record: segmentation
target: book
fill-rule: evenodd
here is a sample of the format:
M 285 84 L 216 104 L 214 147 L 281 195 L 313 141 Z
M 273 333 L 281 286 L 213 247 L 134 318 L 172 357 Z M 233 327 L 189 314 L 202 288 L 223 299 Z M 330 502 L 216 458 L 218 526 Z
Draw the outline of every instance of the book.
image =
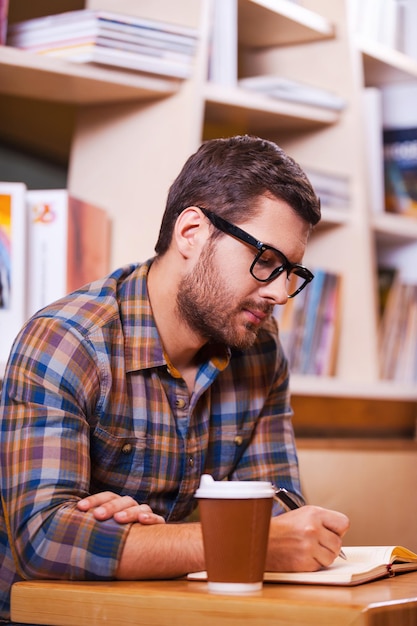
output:
M 322 296 L 326 278 L 326 272 L 320 268 L 314 272 L 314 280 L 309 286 L 308 297 L 306 301 L 304 318 L 303 323 L 303 330 L 302 339 L 300 343 L 298 358 L 298 366 L 296 371 L 302 374 L 310 373 L 310 363 L 313 358 L 312 350 L 317 332 L 319 318 L 318 314 L 321 310 L 324 304 Z
M 404 318 L 404 323 L 400 347 L 395 369 L 395 380 L 412 384 L 417 382 L 417 289 L 417 285 L 411 284 L 407 284 L 405 296 L 403 300 L 403 305 L 406 311 Z
M 388 291 L 385 296 L 384 310 L 379 323 L 378 332 L 378 350 L 380 369 L 380 375 L 382 379 L 390 379 L 393 377 L 394 365 L 397 359 L 399 340 L 399 331 L 398 320 L 401 309 L 401 296 L 402 284 L 400 272 L 396 271 L 393 276 L 391 284 Z
M 397 2 L 397 48 L 406 55 L 417 61 L 417 40 L 415 34 L 415 26 L 417 19 L 417 3 L 413 0 L 402 0 Z
M 264 582 L 271 583 L 282 583 L 343 586 L 354 586 L 382 578 L 417 570 L 417 554 L 402 546 L 358 546 L 356 547 L 344 547 L 343 550 L 346 556 L 346 560 L 339 557 L 329 567 L 313 572 L 264 572 Z M 203 571 L 188 574 L 188 580 L 203 581 L 207 579 L 207 573 Z
M 191 65 L 177 59 L 172 59 L 163 55 L 153 56 L 149 54 L 143 54 L 126 50 L 121 50 L 93 43 L 84 45 L 71 46 L 43 51 L 38 53 L 50 56 L 64 58 L 72 62 L 83 63 L 92 63 L 153 74 L 158 74 L 176 78 L 184 79 L 189 77 L 191 73 Z
M 74 33 L 74 35 L 63 40 L 59 40 L 34 44 L 24 49 L 33 53 L 42 54 L 53 54 L 62 51 L 62 54 L 66 55 L 80 47 L 85 46 L 96 46 L 120 50 L 124 50 L 141 55 L 141 54 L 153 57 L 158 57 L 176 60 L 186 64 L 190 62 L 190 55 L 188 51 L 178 44 L 171 44 L 167 45 L 163 42 L 157 40 L 149 41 L 149 39 L 124 35 L 123 38 L 115 37 L 112 31 L 106 32 L 104 29 L 100 34 L 92 35 L 88 33 L 84 35 L 82 32 Z
M 386 309 L 386 307 L 389 293 L 392 286 L 395 278 L 397 274 L 397 268 L 390 266 L 379 266 L 377 270 L 378 288 L 378 301 L 379 315 L 381 319 Z
M 350 0 L 349 7 L 352 17 L 352 26 L 355 33 L 362 38 L 373 40 L 378 42 L 382 16 L 379 7 L 381 0 Z
M 394 49 L 398 49 L 400 45 L 399 21 L 399 12 L 401 3 L 397 0 L 380 0 L 379 12 L 381 16 L 378 37 L 378 41 L 385 46 Z
M 5 45 L 7 38 L 8 16 L 9 0 L 0 0 L 0 45 Z
M 275 307 L 275 314 L 277 318 L 279 331 L 279 336 L 286 356 L 288 360 L 290 369 L 294 373 L 298 373 L 299 363 L 299 357 L 304 331 L 304 326 L 305 314 L 307 307 L 309 295 L 309 286 L 304 289 L 294 298 L 289 300 L 282 306 Z
M 68 11 L 62 13 L 43 16 L 11 24 L 9 30 L 9 37 L 13 38 L 23 34 L 38 35 L 42 32 L 46 37 L 55 29 L 80 29 L 87 23 L 100 27 L 104 25 L 119 31 L 123 30 L 133 32 L 141 31 L 146 32 L 151 37 L 175 38 L 175 40 L 196 40 L 197 36 L 196 29 L 189 27 L 160 20 L 156 20 L 110 11 L 87 9 Z
M 403 9 L 402 4 L 403 0 L 350 0 L 353 30 L 359 37 L 380 43 L 389 48 L 397 49 L 401 46 L 402 30 L 400 22 Z
M 26 187 L 24 183 L 8 182 L 0 182 L 0 362 L 5 362 L 8 357 L 13 341 L 25 320 L 26 308 L 26 290 L 25 269 L 26 247 L 26 212 L 25 201 Z
M 338 335 L 341 306 L 341 276 L 315 267 L 314 272 L 315 277 L 311 284 L 293 299 L 289 299 L 285 306 L 279 306 L 274 309 L 274 314 L 278 321 L 279 335 L 284 351 L 288 359 L 290 370 L 294 373 L 331 376 L 335 374 L 338 342 Z
M 212 12 L 210 42 L 208 73 L 208 80 L 214 83 L 229 86 L 236 86 L 238 73 L 238 13 L 237 0 L 214 0 L 212 7 Z
M 331 91 L 281 76 L 271 75 L 259 75 L 250 77 L 242 78 L 237 82 L 240 88 L 258 92 L 269 97 L 321 107 L 339 111 L 345 108 L 346 103 L 344 99 Z
M 331 376 L 335 375 L 338 350 L 339 331 L 340 329 L 342 278 L 339 274 L 326 272 L 326 274 L 322 297 L 317 315 L 315 338 L 311 351 L 309 373 L 314 375 Z
M 394 275 L 386 297 L 386 301 L 379 329 L 379 351 L 380 373 L 382 379 L 413 383 L 417 382 L 417 285 L 406 280 L 397 270 Z
M 384 154 L 385 205 L 386 211 L 406 215 L 417 216 L 417 126 L 409 128 L 384 129 L 383 134 Z
M 28 223 L 28 260 L 27 264 L 28 288 L 27 317 L 46 305 L 87 283 L 106 275 L 109 269 L 110 245 L 110 222 L 106 210 L 71 196 L 66 189 L 54 190 L 29 190 L 26 195 Z
M 365 141 L 366 159 L 366 163 L 368 171 L 367 199 L 368 207 L 372 213 L 382 213 L 385 209 L 384 167 L 383 162 L 383 132 L 382 109 L 382 95 L 381 90 L 375 87 L 368 87 L 363 90 L 362 94 L 364 118 L 364 124 L 363 129 Z

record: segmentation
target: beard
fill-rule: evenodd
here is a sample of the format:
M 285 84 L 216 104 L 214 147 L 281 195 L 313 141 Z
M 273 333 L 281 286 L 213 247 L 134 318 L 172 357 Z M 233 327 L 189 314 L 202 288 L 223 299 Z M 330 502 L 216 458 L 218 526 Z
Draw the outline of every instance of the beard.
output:
M 199 259 L 194 269 L 180 281 L 176 299 L 178 316 L 186 322 L 189 327 L 210 343 L 222 343 L 232 348 L 246 349 L 252 346 L 256 339 L 261 326 L 250 323 L 241 323 L 241 313 L 246 309 L 261 310 L 269 315 L 272 311 L 272 305 L 260 305 L 252 300 L 248 300 L 237 302 L 232 290 L 227 286 L 222 278 L 222 274 L 215 264 L 214 252 L 215 248 L 214 242 L 209 241 L 202 251 Z

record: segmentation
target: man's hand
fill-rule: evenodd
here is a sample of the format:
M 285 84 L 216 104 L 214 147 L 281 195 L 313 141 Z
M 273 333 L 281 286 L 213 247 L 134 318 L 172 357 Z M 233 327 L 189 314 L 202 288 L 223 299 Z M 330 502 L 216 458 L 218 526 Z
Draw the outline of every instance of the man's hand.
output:
M 122 524 L 134 522 L 149 525 L 166 523 L 163 517 L 152 512 L 151 508 L 146 504 L 138 504 L 131 496 L 123 496 L 110 492 L 101 492 L 82 499 L 77 503 L 77 508 L 82 511 L 91 511 L 97 520 L 102 521 L 109 519 L 113 517 L 117 522 Z
M 344 514 L 334 511 L 315 506 L 304 506 L 296 510 L 272 518 L 269 539 L 266 569 L 270 571 L 314 571 L 330 565 L 338 555 L 342 546 L 342 538 L 349 528 L 349 519 Z

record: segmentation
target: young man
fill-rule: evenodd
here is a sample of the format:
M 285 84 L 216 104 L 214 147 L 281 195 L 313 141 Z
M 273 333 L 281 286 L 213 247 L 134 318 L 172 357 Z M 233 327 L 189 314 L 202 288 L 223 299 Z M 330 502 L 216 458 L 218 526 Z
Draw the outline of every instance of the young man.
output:
M 14 345 L 5 375 L 0 409 L 2 510 L 0 520 L 0 566 L 1 616 L 7 619 L 10 584 L 22 578 L 129 579 L 177 577 L 205 567 L 200 525 L 186 520 L 197 504 L 193 497 L 204 471 L 218 480 L 267 480 L 288 489 L 302 503 L 289 400 L 288 369 L 272 314 L 275 305 L 283 305 L 312 279 L 312 274 L 301 264 L 311 227 L 320 220 L 319 202 L 302 169 L 275 144 L 255 137 L 244 136 L 208 141 L 189 159 L 170 189 L 154 260 L 120 269 L 39 311 L 25 326 Z M 349 522 L 343 514 L 308 505 L 285 514 L 275 505 L 266 566 L 271 570 L 313 570 L 330 564 L 338 554 Z

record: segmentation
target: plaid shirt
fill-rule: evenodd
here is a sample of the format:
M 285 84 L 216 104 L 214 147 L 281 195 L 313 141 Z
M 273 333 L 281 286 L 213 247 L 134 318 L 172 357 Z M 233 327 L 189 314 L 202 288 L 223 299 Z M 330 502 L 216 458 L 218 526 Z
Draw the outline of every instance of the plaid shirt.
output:
M 10 585 L 20 578 L 113 579 L 129 527 L 112 521 L 96 522 L 90 513 L 77 511 L 77 500 L 92 493 L 105 490 L 133 496 L 138 502 L 147 503 L 170 523 L 185 519 L 196 507 L 193 496 L 203 472 L 212 474 L 215 479 L 270 480 L 300 495 L 297 461 L 289 403 L 287 363 L 280 348 L 274 319 L 260 333 L 254 346 L 243 352 L 216 346 L 200 366 L 191 397 L 182 378 L 168 362 L 158 335 L 147 294 L 146 278 L 150 263 L 124 267 L 41 310 L 28 322 L 16 340 L 7 366 L 0 405 L 1 453 L 0 568 L 0 617 L 7 617 Z

